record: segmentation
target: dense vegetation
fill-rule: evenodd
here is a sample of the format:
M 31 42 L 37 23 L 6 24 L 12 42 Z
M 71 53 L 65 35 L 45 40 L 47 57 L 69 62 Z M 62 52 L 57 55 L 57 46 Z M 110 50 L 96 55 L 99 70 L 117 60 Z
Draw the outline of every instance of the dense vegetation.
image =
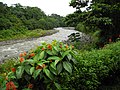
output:
M 30 30 L 34 30 L 36 29 L 41 30 L 39 29 L 48 30 L 55 28 L 56 27 L 63 26 L 65 25 L 63 21 L 63 18 L 65 18 L 61 16 L 56 14 L 52 14 L 49 16 L 46 15 L 40 8 L 36 7 L 23 6 L 19 4 L 15 4 L 9 7 L 5 4 L 4 5 L 1 1 L 0 3 L 0 41 L 2 40 L 15 39 L 17 39 L 13 37 L 17 37 L 19 36 L 23 37 L 23 34 L 27 36 L 26 34 L 30 32 Z
M 119 37 L 120 37 L 120 24 L 119 26 L 120 22 L 120 1 L 118 0 L 91 0 L 93 1 L 89 0 L 71 0 L 70 6 L 74 7 L 75 9 L 76 7 L 76 12 L 74 12 L 74 13 L 67 16 L 65 20 L 67 25 L 70 26 L 75 26 L 77 30 L 84 32 L 88 34 L 89 33 L 95 33 L 99 38 L 97 42 L 96 40 L 97 44 L 97 45 L 101 46 L 100 47 L 109 42 L 117 40 L 115 39 Z M 81 11 L 81 8 L 87 6 L 88 6 L 85 11 Z M 90 1 L 91 1 L 91 3 L 89 7 L 88 5 Z
M 118 90 L 120 87 L 120 32 L 119 28 L 120 20 L 120 4 L 119 0 L 92 0 L 92 4 L 88 7 L 86 11 L 81 11 L 80 8 L 88 5 L 89 0 L 71 0 L 70 6 L 72 6 L 77 9 L 73 14 L 69 14 L 65 19 L 66 25 L 71 26 L 75 26 L 77 30 L 81 31 L 88 34 L 92 36 L 93 41 L 88 39 L 88 43 L 82 43 L 78 41 L 77 37 L 74 37 L 75 40 L 74 45 L 68 45 L 61 42 L 55 41 L 51 43 L 47 43 L 43 42 L 41 46 L 35 47 L 37 49 L 26 52 L 21 53 L 18 58 L 7 61 L 0 65 L 0 90 Z M 25 7 L 18 4 L 8 7 L 6 4 L 0 3 L 0 11 L 3 13 L 0 13 L 0 28 L 0 37 L 10 38 L 17 35 L 20 37 L 26 38 L 26 36 L 39 36 L 45 33 L 43 29 L 49 29 L 60 26 L 64 26 L 63 19 L 60 15 L 53 14 L 50 16 L 45 15 L 45 13 L 36 7 Z M 102 48 L 94 48 L 97 46 Z M 82 50 L 77 50 L 80 48 Z
M 85 90 L 94 90 L 98 89 L 103 90 L 103 89 L 104 88 L 100 89 L 102 85 L 108 85 L 110 86 L 114 84 L 118 84 L 119 85 L 114 88 L 119 88 L 120 72 L 120 45 L 120 41 L 109 45 L 107 45 L 102 49 L 98 50 L 86 51 L 74 50 L 73 48 L 75 47 L 62 44 L 64 43 L 54 41 L 50 44 L 43 43 L 41 47 L 40 45 L 37 49 L 27 53 L 25 52 L 21 53 L 19 58 L 16 60 L 9 61 L 5 63 L 0 65 L 0 78 L 1 88 L 2 90 L 12 88 L 12 90 L 16 90 L 16 88 L 26 90 L 35 90 L 33 89 L 40 90 L 56 90 L 54 89 L 61 90 L 80 90 L 78 89 Z M 110 88 L 106 89 L 109 90 Z M 10 87 L 8 86 L 11 85 Z

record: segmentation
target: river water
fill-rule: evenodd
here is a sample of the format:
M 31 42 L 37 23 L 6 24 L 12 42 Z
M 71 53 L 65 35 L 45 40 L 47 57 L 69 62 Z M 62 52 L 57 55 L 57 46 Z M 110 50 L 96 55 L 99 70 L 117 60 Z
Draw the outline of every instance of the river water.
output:
M 49 43 L 54 40 L 61 41 L 67 40 L 69 35 L 72 33 L 78 32 L 74 30 L 70 30 L 66 28 L 57 28 L 54 30 L 58 30 L 60 31 L 52 35 L 41 37 L 34 40 L 26 41 L 19 43 L 17 43 L 9 45 L 0 46 L 0 63 L 4 61 L 5 59 L 14 58 L 12 57 L 17 57 L 21 52 L 28 51 L 33 48 L 34 48 L 39 45 L 41 45 L 41 41 L 45 41 L 45 42 Z

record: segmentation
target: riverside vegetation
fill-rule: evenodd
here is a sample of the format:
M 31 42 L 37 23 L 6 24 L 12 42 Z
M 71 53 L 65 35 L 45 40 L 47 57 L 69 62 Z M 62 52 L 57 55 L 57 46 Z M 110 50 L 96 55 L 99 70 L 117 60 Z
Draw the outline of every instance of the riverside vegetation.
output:
M 40 28 L 44 30 L 53 28 L 54 27 L 67 25 L 68 26 L 74 26 L 78 30 L 90 35 L 93 39 L 92 43 L 86 43 L 81 46 L 81 42 L 74 42 L 73 45 L 68 45 L 62 42 L 54 41 L 51 43 L 43 43 L 34 50 L 26 52 L 21 53 L 17 59 L 6 60 L 4 63 L 0 64 L 0 89 L 3 90 L 119 90 L 120 88 L 120 40 L 119 42 L 120 36 L 120 32 L 119 27 L 120 20 L 119 16 L 120 12 L 120 4 L 119 0 L 92 0 L 92 4 L 88 7 L 86 11 L 81 11 L 81 7 L 84 7 L 88 5 L 89 0 L 71 0 L 70 5 L 71 6 L 77 9 L 75 13 L 67 15 L 65 18 L 58 16 L 60 15 L 53 14 L 50 16 L 45 15 L 43 11 L 36 7 L 24 7 L 17 3 L 14 8 L 13 6 L 9 7 L 6 4 L 0 3 L 0 9 L 2 13 L 0 15 L 0 24 L 2 33 L 5 32 L 14 30 L 21 33 L 28 32 L 30 33 L 32 30 Z M 28 33 L 25 34 L 29 37 Z M 64 25 L 63 18 L 65 22 Z M 38 33 L 37 30 L 34 31 Z M 27 30 L 31 30 L 30 32 Z
M 0 41 L 15 39 L 29 38 L 33 37 L 37 37 L 42 36 L 46 34 L 46 32 L 50 32 L 52 31 L 47 31 L 45 30 L 50 30 L 56 27 L 62 26 L 66 26 L 65 25 L 63 21 L 64 17 L 61 16 L 56 14 L 52 14 L 49 16 L 46 15 L 40 8 L 36 7 L 23 6 L 19 4 L 15 4 L 11 6 L 7 6 L 7 4 L 2 4 L 4 3 L 0 2 Z
M 119 82 L 120 78 L 120 50 L 120 41 L 107 45 L 103 48 L 99 50 L 83 51 L 85 52 L 78 50 L 74 49 L 74 46 L 69 46 L 60 42 L 54 41 L 50 44 L 42 43 L 42 46 L 39 46 L 34 50 L 26 53 L 26 52 L 21 53 L 18 59 L 9 61 L 9 60 L 4 63 L 0 65 L 0 84 L 1 90 L 10 90 L 10 88 L 13 90 L 47 90 L 57 90 L 55 89 L 62 90 L 66 89 L 69 90 L 80 90 L 78 89 L 85 90 L 94 90 L 99 89 L 99 87 L 105 84 L 106 85 L 113 85 L 114 80 L 114 84 L 120 84 Z M 110 81 L 108 83 L 104 83 L 108 81 Z M 119 88 L 119 85 L 115 89 Z

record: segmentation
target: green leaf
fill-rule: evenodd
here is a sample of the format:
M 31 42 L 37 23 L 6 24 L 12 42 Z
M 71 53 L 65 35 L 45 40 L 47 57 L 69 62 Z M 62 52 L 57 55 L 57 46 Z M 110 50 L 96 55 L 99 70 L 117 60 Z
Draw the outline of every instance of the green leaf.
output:
M 40 54 L 39 59 L 40 60 L 44 58 L 45 52 L 46 51 L 42 51 Z
M 70 53 L 70 49 L 69 51 L 65 51 L 62 55 L 62 59 L 63 58 Z
M 29 74 L 30 74 L 30 70 L 31 66 L 30 65 L 26 65 L 25 67 L 25 71 Z
M 60 74 L 62 70 L 63 66 L 62 67 L 62 63 L 59 63 L 57 66 L 57 70 L 59 75 Z
M 57 71 L 50 66 L 49 69 L 53 74 L 57 75 Z
M 33 57 L 34 61 L 38 61 L 39 59 L 39 54 L 38 54 L 36 55 L 35 55 L 34 59 Z
M 19 66 L 16 71 L 16 75 L 19 80 L 21 78 L 24 71 L 24 66 Z
M 61 60 L 55 60 L 55 65 L 56 67 L 57 63 Z
M 48 53 L 46 54 L 53 55 L 53 53 L 49 50 L 45 51 Z
M 70 61 L 72 58 L 71 54 L 68 54 L 67 56 Z
M 56 46 L 53 46 L 53 49 L 56 50 L 57 53 L 59 51 Z
M 51 72 L 47 69 L 43 69 L 46 75 L 47 76 L 52 80 L 53 80 L 53 76 Z
M 55 82 L 54 83 L 55 85 L 58 90 L 62 90 L 60 84 L 59 84 Z
M 38 70 L 35 70 L 34 74 L 33 72 L 33 77 L 35 80 L 40 73 L 41 71 L 39 68 Z
M 52 62 L 50 65 L 52 68 L 56 70 L 55 62 Z
M 35 70 L 35 67 L 31 67 L 30 72 L 31 76 Z
M 60 60 L 62 59 L 56 56 L 51 56 L 53 57 L 50 57 L 46 60 Z
M 72 71 L 72 66 L 69 62 L 65 61 L 64 60 L 63 65 L 64 69 L 70 73 L 71 75 Z
M 34 64 L 36 62 L 32 59 L 28 59 L 30 60 L 26 60 L 22 63 L 27 64 Z

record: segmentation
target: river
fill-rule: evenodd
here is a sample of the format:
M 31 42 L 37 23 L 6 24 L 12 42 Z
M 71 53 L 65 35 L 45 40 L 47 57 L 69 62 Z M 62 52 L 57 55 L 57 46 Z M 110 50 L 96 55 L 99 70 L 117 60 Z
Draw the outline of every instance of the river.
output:
M 60 31 L 52 35 L 41 37 L 38 38 L 33 40 L 21 42 L 22 43 L 17 43 L 9 45 L 0 46 L 0 63 L 4 61 L 5 59 L 14 58 L 12 57 L 17 57 L 21 52 L 28 51 L 33 48 L 34 48 L 39 45 L 41 45 L 41 41 L 45 41 L 45 42 L 49 43 L 54 40 L 61 41 L 67 40 L 69 35 L 72 33 L 74 33 L 78 31 L 68 29 L 66 28 L 55 28 L 55 30 L 59 30 Z

